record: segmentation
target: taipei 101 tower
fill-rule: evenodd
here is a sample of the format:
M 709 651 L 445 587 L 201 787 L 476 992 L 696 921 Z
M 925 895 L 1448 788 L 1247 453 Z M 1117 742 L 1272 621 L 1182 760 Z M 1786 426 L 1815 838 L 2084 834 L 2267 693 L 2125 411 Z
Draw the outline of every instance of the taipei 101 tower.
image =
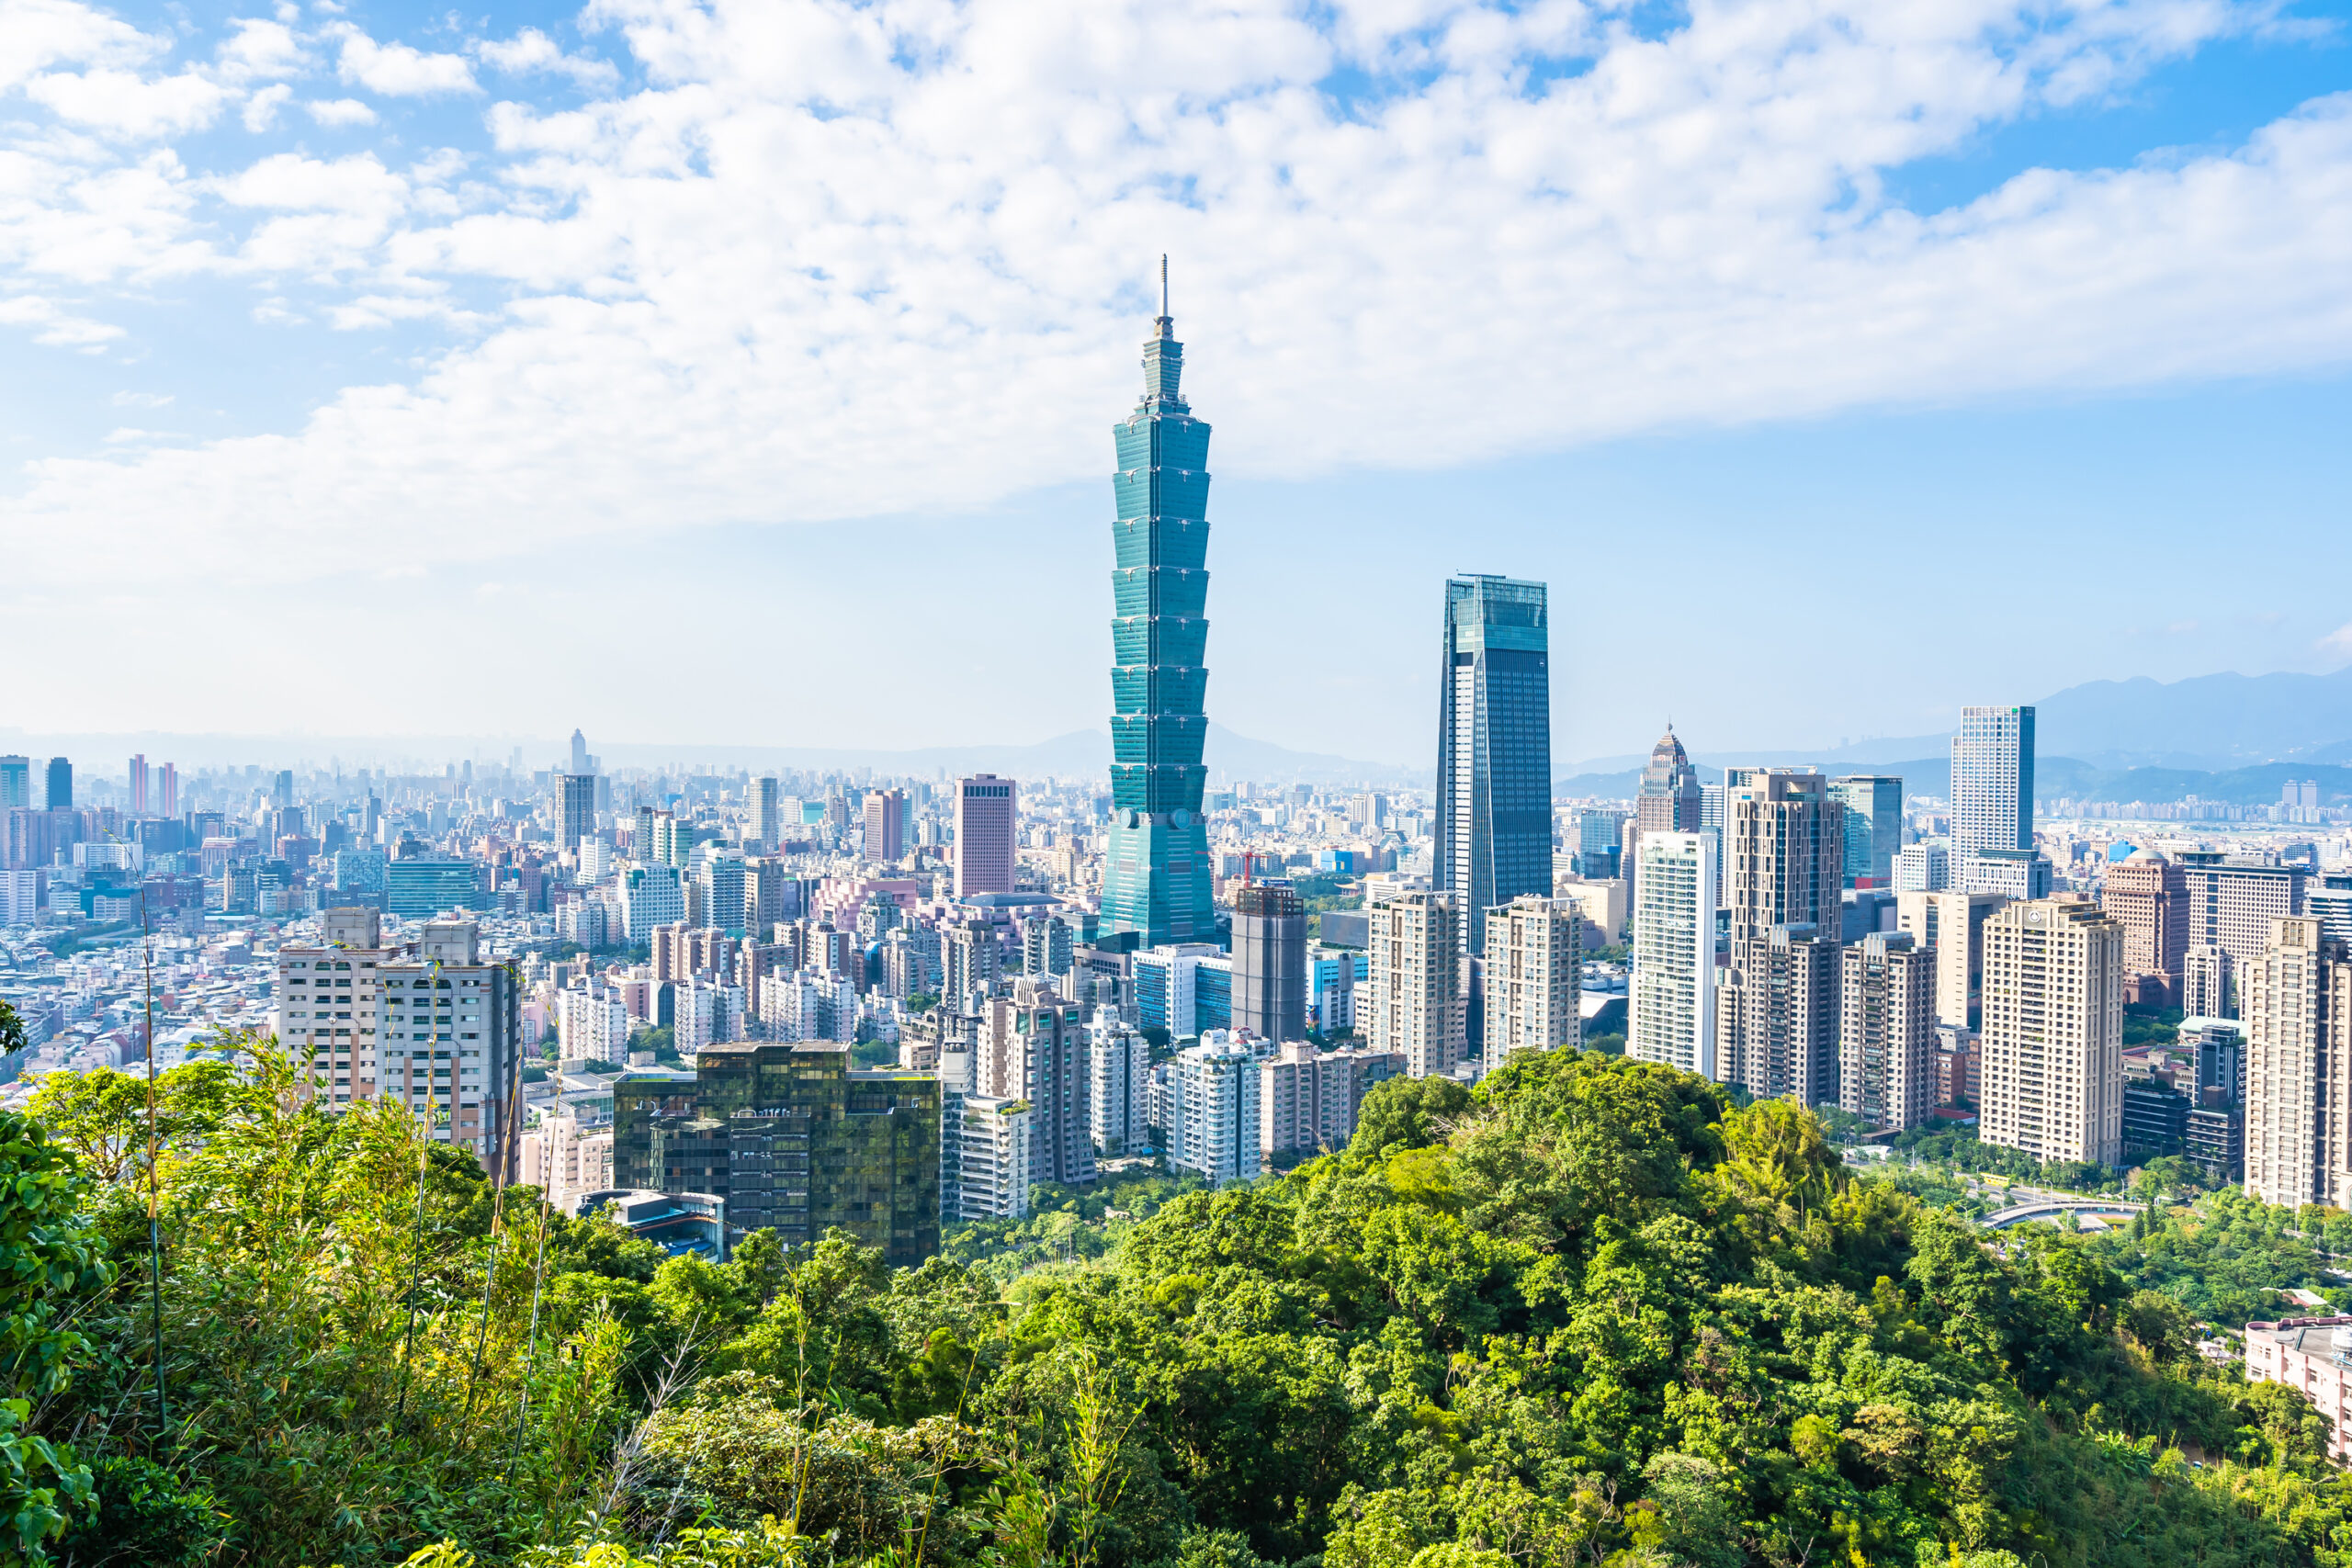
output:
M 1207 844 L 1201 812 L 1204 787 L 1206 499 L 1209 426 L 1194 419 L 1180 390 L 1183 346 L 1173 338 L 1162 257 L 1162 311 L 1143 353 L 1143 399 L 1114 433 L 1119 470 L 1115 476 L 1112 808 L 1102 908 L 1104 942 L 1139 948 L 1216 939 Z

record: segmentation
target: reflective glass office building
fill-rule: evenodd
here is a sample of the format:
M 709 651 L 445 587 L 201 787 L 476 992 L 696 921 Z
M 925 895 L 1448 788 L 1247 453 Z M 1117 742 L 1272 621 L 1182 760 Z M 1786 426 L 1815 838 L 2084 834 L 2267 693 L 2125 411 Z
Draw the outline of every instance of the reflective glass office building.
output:
M 1445 592 L 1433 889 L 1453 894 L 1468 917 L 1459 923 L 1469 954 L 1483 953 L 1485 912 L 1522 894 L 1548 897 L 1552 894 L 1547 593 L 1544 583 L 1467 574 L 1448 580 Z
M 1210 864 L 1201 811 L 1204 786 L 1206 498 L 1209 425 L 1194 419 L 1180 392 L 1183 346 L 1172 337 L 1172 319 L 1163 312 L 1144 353 L 1145 394 L 1132 414 L 1114 429 L 1117 454 L 1114 588 L 1112 808 L 1102 906 L 1103 937 L 1136 948 L 1216 939 Z

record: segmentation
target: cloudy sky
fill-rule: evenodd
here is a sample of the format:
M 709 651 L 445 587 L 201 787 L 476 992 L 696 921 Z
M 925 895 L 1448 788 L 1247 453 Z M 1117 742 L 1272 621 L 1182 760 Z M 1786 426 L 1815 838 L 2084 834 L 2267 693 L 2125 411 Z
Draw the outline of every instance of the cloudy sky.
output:
M 1468 569 L 1551 582 L 1559 757 L 1644 747 L 1668 714 L 1704 750 L 1933 730 L 1964 701 L 2026 701 L 2086 678 L 2338 667 L 2352 657 L 2352 5 L 2207 1 L 1455 5 L 1438 0 L 1015 3 L 616 0 L 460 14 L 410 6 L 0 2 L 0 723 L 27 728 L 592 735 L 646 741 L 897 747 L 1030 740 L 1101 722 L 1107 708 L 1110 425 L 1132 405 L 1163 251 L 1196 412 L 1213 423 L 1211 715 L 1244 735 L 1385 761 L 1432 754 L 1440 580 Z

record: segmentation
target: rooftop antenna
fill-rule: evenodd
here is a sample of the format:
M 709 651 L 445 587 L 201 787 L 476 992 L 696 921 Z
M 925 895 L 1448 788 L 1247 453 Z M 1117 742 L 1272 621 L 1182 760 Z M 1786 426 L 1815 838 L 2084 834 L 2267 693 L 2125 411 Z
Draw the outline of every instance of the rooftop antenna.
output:
M 1163 318 L 1170 316 L 1169 304 L 1168 259 L 1167 254 L 1163 253 L 1160 267 L 1162 288 L 1162 310 L 1160 313 Z

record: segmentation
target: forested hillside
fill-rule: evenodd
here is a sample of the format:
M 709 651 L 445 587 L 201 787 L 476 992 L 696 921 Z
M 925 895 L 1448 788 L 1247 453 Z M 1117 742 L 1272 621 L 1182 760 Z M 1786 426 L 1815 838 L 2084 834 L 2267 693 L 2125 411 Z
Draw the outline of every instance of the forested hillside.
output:
M 248 1083 L 215 1067 L 175 1074 L 167 1099 L 161 1325 L 169 1420 L 158 1423 L 138 1098 L 94 1082 L 52 1081 L 30 1122 L 0 1125 L 0 1272 L 18 1407 L 7 1439 L 10 1562 L 270 1563 L 639 1562 L 1105 1568 L 1529 1568 L 1854 1564 L 2352 1564 L 2342 1482 L 2318 1460 L 2324 1428 L 2296 1396 L 2206 1366 L 2175 1296 L 2134 1292 L 2081 1239 L 2040 1229 L 1998 1247 L 1887 1185 L 1849 1180 L 1807 1113 L 1780 1102 L 1735 1111 L 1714 1085 L 1660 1067 L 1576 1052 L 1521 1056 L 1476 1088 L 1400 1080 L 1374 1092 L 1352 1145 L 1257 1188 L 1175 1194 L 1098 1256 L 1033 1269 L 1005 1286 L 943 1259 L 897 1273 L 839 1237 L 791 1258 L 760 1238 L 725 1267 L 671 1260 L 605 1226 L 542 1218 L 535 1192 L 492 1193 L 469 1163 L 426 1156 L 396 1113 L 315 1114 L 266 1053 Z

